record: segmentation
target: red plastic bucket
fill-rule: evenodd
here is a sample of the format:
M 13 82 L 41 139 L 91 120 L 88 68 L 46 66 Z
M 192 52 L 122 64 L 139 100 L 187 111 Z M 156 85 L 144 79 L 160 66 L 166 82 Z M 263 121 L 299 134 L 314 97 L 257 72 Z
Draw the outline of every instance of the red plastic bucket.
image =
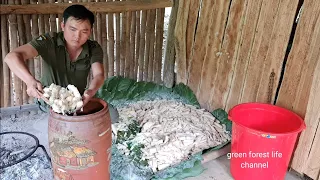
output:
M 229 112 L 229 118 L 232 122 L 232 129 L 231 152 L 227 155 L 230 162 L 231 173 L 235 180 L 283 180 L 285 177 L 297 137 L 297 136 L 306 126 L 302 118 L 296 114 L 286 109 L 274 105 L 258 103 L 245 103 L 233 107 Z

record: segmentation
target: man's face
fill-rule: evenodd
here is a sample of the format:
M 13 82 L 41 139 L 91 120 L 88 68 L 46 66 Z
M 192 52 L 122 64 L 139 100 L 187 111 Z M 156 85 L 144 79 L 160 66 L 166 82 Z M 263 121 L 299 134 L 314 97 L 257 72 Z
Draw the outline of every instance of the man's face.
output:
M 64 22 L 61 22 L 61 27 L 64 32 L 64 37 L 68 46 L 71 47 L 75 48 L 79 48 L 89 39 L 91 32 L 91 25 L 89 20 L 78 20 L 73 17 L 69 17 L 64 24 Z

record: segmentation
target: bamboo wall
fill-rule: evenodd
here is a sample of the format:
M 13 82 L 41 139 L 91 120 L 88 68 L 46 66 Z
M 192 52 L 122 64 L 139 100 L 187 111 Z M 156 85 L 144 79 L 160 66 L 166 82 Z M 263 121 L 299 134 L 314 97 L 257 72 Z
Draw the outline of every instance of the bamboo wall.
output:
M 171 0 L 156 0 L 152 1 L 144 0 L 114 0 L 102 0 L 95 2 L 91 0 L 73 0 L 72 3 L 82 3 L 96 14 L 96 20 L 91 38 L 95 40 L 102 46 L 104 54 L 104 70 L 107 78 L 115 75 L 119 75 L 139 80 L 150 81 L 161 83 L 162 59 L 163 50 L 164 19 L 165 7 L 173 6 Z M 33 103 L 33 99 L 29 97 L 26 92 L 26 85 L 13 75 L 3 61 L 4 56 L 13 49 L 28 42 L 32 39 L 44 33 L 61 31 L 60 23 L 62 20 L 62 13 L 65 7 L 70 5 L 69 0 L 58 0 L 58 3 L 53 4 L 54 0 L 1 0 L 1 15 L 1 79 L 3 87 L 1 90 L 1 107 L 18 106 L 24 104 Z M 42 74 L 41 67 L 41 60 L 39 56 L 34 59 L 27 61 L 30 72 L 39 80 Z
M 248 102 L 260 102 L 274 104 L 293 110 L 306 120 L 307 129 L 302 133 L 291 164 L 292 168 L 301 174 L 305 174 L 314 179 L 319 179 L 320 173 L 320 96 L 319 92 L 320 66 L 320 1 L 316 0 L 208 0 L 180 0 L 175 3 L 173 9 L 177 10 L 176 25 L 174 31 L 176 62 L 176 81 L 185 83 L 194 91 L 202 106 L 210 110 L 221 108 L 228 110 L 237 104 Z M 302 8 L 300 20 L 295 23 L 301 4 Z M 172 69 L 166 73 L 175 73 Z

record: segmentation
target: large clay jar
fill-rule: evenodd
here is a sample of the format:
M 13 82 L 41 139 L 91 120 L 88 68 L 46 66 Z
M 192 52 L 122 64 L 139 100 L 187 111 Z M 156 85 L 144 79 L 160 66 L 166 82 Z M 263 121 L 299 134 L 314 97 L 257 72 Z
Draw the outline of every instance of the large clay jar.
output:
M 75 116 L 70 116 L 58 114 L 50 110 L 49 123 L 49 146 L 54 175 L 55 180 L 110 180 L 111 140 L 111 122 L 107 103 L 100 99 L 93 98 L 83 109 L 83 112 L 79 113 Z

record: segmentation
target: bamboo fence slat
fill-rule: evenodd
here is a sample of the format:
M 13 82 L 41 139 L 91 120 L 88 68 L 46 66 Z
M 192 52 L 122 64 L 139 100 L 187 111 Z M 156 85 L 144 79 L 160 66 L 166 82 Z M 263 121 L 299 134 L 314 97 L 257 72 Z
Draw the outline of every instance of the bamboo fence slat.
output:
M 103 53 L 104 70 L 105 76 L 108 77 L 109 73 L 109 69 L 108 65 L 109 67 L 108 56 L 108 50 L 107 35 L 106 18 L 106 13 L 101 13 L 101 22 L 102 20 L 101 27 L 101 37 Z
M 17 18 L 18 28 L 19 46 L 26 44 L 26 30 L 23 18 L 23 15 L 19 14 L 18 13 Z M 25 83 L 21 81 L 22 89 L 22 100 L 23 104 L 27 104 L 29 98 L 27 92 L 27 87 Z M 19 0 L 15 2 L 21 5 L 21 0 Z
M 116 68 L 116 75 L 119 76 L 120 74 L 120 50 L 121 52 L 120 45 L 120 40 L 121 42 L 120 35 L 121 37 L 120 31 L 121 33 L 120 25 L 121 21 L 120 23 L 120 13 L 116 13 L 115 15 L 116 23 L 116 54 L 115 58 Z M 120 1 L 118 0 L 117 0 L 115 1 Z
M 151 20 L 152 22 L 151 15 L 151 10 L 148 10 L 147 13 L 146 27 L 145 44 L 145 48 L 144 61 L 143 76 L 143 80 L 146 81 L 148 80 L 148 71 L 149 61 L 149 57 L 150 49 L 149 51 L 150 43 L 150 28 L 152 28 L 151 25 Z
M 32 20 L 32 38 L 35 38 L 39 36 L 38 18 L 38 15 L 34 14 L 30 17 L 32 18 L 31 22 Z M 34 71 L 35 77 L 38 81 L 40 79 L 41 75 L 41 58 L 38 56 L 34 58 Z M 33 0 L 31 0 L 31 4 L 37 3 Z
M 136 11 L 136 35 L 135 40 L 136 44 L 134 66 L 134 74 L 136 79 L 138 79 L 138 65 L 139 59 L 140 43 L 140 31 L 141 25 L 140 21 L 141 11 Z
M 98 36 L 97 38 L 98 34 L 97 27 L 98 22 L 96 21 L 98 21 L 97 17 L 97 13 L 95 13 L 95 17 L 93 18 L 95 18 L 95 22 L 93 26 L 93 39 L 98 42 Z
M 101 32 L 102 28 L 102 17 L 101 13 L 97 13 L 96 17 L 97 19 L 97 34 L 96 32 L 97 37 L 96 41 L 102 46 L 102 30 Z
M 187 83 L 187 64 L 186 53 L 187 55 L 186 48 L 186 40 L 187 22 L 189 12 L 190 0 L 185 0 L 180 2 L 179 4 L 175 30 L 174 32 L 176 40 L 175 43 L 176 52 L 177 74 L 177 82 L 181 82 L 185 84 Z
M 11 94 L 12 90 L 11 83 L 11 74 L 10 70 L 5 62 L 3 62 L 3 67 L 2 65 L 3 71 L 3 91 L 4 89 L 3 96 L 3 107 L 9 107 L 12 105 L 11 102 Z M 8 36 L 8 32 L 7 15 L 1 15 L 1 46 L 2 58 L 4 59 L 6 55 L 7 55 L 9 51 L 9 47 L 8 40 L 9 40 Z
M 109 74 L 108 77 L 110 77 L 114 75 L 114 19 L 114 14 L 112 13 L 108 13 L 108 36 L 109 42 L 108 54 L 109 72 L 108 70 Z M 107 0 L 110 1 L 114 1 L 112 0 Z
M 155 36 L 155 24 L 156 10 L 151 10 L 151 14 L 150 19 L 151 19 L 150 24 L 150 29 L 149 34 L 150 34 L 149 51 L 149 57 L 148 68 L 148 72 L 147 81 L 151 81 L 153 80 L 154 62 L 154 54 Z
M 18 36 L 17 15 L 13 14 L 11 14 L 10 16 L 9 14 L 9 18 L 10 36 L 10 51 L 18 47 Z M 22 85 L 21 81 L 17 76 L 13 75 L 13 79 L 14 83 L 13 82 L 14 88 L 14 92 L 15 92 L 12 104 L 17 105 L 22 105 L 23 101 L 22 89 Z M 15 3 L 14 0 L 10 0 L 9 3 L 9 4 L 13 4 Z
M 130 49 L 130 32 L 131 16 L 131 12 L 126 12 L 126 20 L 125 24 L 126 30 L 125 42 L 126 46 L 125 51 L 126 49 L 125 54 L 125 67 L 124 76 L 128 78 L 130 77 L 130 69 L 131 61 L 130 56 L 131 58 Z
M 139 65 L 138 72 L 139 70 L 138 80 L 141 81 L 143 80 L 144 61 L 145 42 L 146 23 L 147 17 L 147 11 L 142 11 L 141 22 L 141 33 L 139 43 L 140 43 L 139 48 L 139 58 L 138 67 Z
M 131 12 L 131 19 L 130 40 L 130 71 L 130 75 L 129 77 L 133 79 L 136 79 L 136 74 L 134 74 L 135 56 L 135 52 L 136 38 L 135 40 L 136 34 L 136 12 Z
M 165 72 L 166 75 L 163 76 L 163 82 L 166 87 L 172 87 L 174 84 L 175 75 L 174 74 L 174 66 L 175 62 L 174 60 L 175 56 L 174 39 L 174 31 L 176 23 L 176 19 L 179 5 L 179 0 L 173 0 L 173 6 L 171 12 L 169 21 L 166 46 L 165 53 L 164 65 L 163 72 Z
M 56 20 L 56 16 L 57 18 L 56 14 L 50 14 L 50 28 L 51 32 L 57 32 L 57 25 L 56 22 L 57 24 Z M 54 4 L 55 2 L 55 0 L 49 0 L 49 4 Z
M 60 25 L 63 20 L 62 13 L 59 13 L 58 16 L 57 30 L 59 33 L 61 30 L 61 25 Z M 58 0 L 58 3 L 62 3 L 64 1 L 62 0 Z M 87 0 L 83 0 L 85 1 Z
M 50 28 L 50 16 L 49 14 L 45 14 L 44 16 L 43 14 L 44 28 L 44 32 L 42 33 L 47 33 L 51 31 Z M 39 57 L 39 64 L 40 68 L 39 72 L 41 76 L 42 73 L 42 57 Z M 43 30 L 43 25 L 41 24 L 37 25 L 39 26 L 39 35 L 41 35 L 40 30 L 40 29 Z M 41 3 L 45 3 L 47 4 L 50 2 L 47 0 L 40 0 L 38 0 L 43 2 Z M 40 21 L 41 17 L 42 18 L 41 14 L 38 15 Z
M 121 27 L 122 31 L 121 35 L 120 50 L 121 48 L 120 55 L 120 74 L 121 76 L 125 76 L 125 69 L 126 53 L 126 36 L 127 32 L 125 31 L 127 31 L 126 26 L 126 21 L 127 17 L 126 12 L 123 12 L 122 14 L 121 23 Z
M 26 41 L 29 42 L 32 40 L 31 29 L 31 23 L 30 25 L 31 20 L 30 15 L 23 15 L 23 18 L 25 27 Z M 28 66 L 28 68 L 31 74 L 34 76 L 35 72 L 34 71 L 34 61 L 33 59 L 29 59 L 27 62 Z M 33 99 L 34 98 L 30 97 L 29 96 L 28 101 L 30 104 L 33 103 Z M 25 4 L 29 3 L 28 0 L 23 0 L 22 3 L 26 3 Z
M 156 35 L 155 54 L 155 62 L 154 60 L 155 65 L 154 72 L 154 77 L 153 81 L 157 83 L 161 83 L 161 75 L 162 57 L 163 38 L 164 26 L 164 19 L 165 9 L 163 8 L 159 9 L 157 9 L 156 15 L 157 13 L 156 22 Z

